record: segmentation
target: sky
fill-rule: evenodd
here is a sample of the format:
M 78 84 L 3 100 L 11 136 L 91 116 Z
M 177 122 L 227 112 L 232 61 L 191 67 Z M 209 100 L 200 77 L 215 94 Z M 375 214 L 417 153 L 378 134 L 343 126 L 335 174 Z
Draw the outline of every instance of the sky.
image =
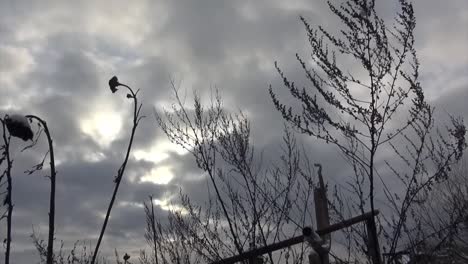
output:
M 256 0 L 172 0 L 106 1 L 102 0 L 52 1 L 0 0 L 0 114 L 12 113 L 35 114 L 46 120 L 53 136 L 58 166 L 56 238 L 67 246 L 78 240 L 94 243 L 113 188 L 113 178 L 122 160 L 130 129 L 131 105 L 122 90 L 112 95 L 106 82 L 115 74 L 121 82 L 140 90 L 145 118 L 136 134 L 134 147 L 102 247 L 104 256 L 116 248 L 133 254 L 145 246 L 143 236 L 145 220 L 142 204 L 151 194 L 158 201 L 157 213 L 163 218 L 171 201 L 176 201 L 179 188 L 193 197 L 199 197 L 205 180 L 190 155 L 170 143 L 158 128 L 152 110 L 169 106 L 173 100 L 171 81 L 188 94 L 197 91 L 205 97 L 215 88 L 219 89 L 226 107 L 232 111 L 243 110 L 252 122 L 252 137 L 257 149 L 277 150 L 277 143 L 282 137 L 283 120 L 272 104 L 268 94 L 269 84 L 279 92 L 283 87 L 274 66 L 276 60 L 288 76 L 300 83 L 307 84 L 302 69 L 295 59 L 296 52 L 306 57 L 309 53 L 306 31 L 298 18 L 302 14 L 311 25 L 322 25 L 332 30 L 339 24 L 322 0 Z M 468 4 L 467 0 L 415 0 L 416 26 L 416 47 L 421 64 L 420 81 L 428 99 L 440 111 L 468 117 Z M 48 180 L 40 173 L 28 175 L 22 172 L 36 163 L 46 149 L 44 139 L 33 149 L 21 153 L 24 142 L 13 138 L 14 174 L 14 202 L 13 263 L 35 263 L 37 255 L 30 238 L 33 228 L 45 238 L 47 233 Z M 316 144 L 310 139 L 313 160 L 324 163 L 324 171 L 337 150 L 330 146 Z M 385 19 L 391 19 L 396 11 L 394 1 L 377 1 L 377 9 Z M 343 174 L 347 167 L 335 164 L 330 170 L 334 175 Z

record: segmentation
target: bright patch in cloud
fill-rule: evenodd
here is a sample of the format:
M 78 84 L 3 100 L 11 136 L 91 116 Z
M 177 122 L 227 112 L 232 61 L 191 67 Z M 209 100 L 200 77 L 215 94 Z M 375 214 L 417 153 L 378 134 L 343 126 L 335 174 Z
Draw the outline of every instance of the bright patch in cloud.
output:
M 161 206 L 160 207 L 160 208 L 166 211 L 177 211 L 183 214 L 186 214 L 187 212 L 184 208 L 176 204 L 172 204 L 170 200 L 171 199 L 166 199 L 162 200 L 154 199 L 153 201 L 155 205 Z
M 147 175 L 143 176 L 140 180 L 142 182 L 151 182 L 157 184 L 167 184 L 172 180 L 174 176 L 172 172 L 171 171 L 171 167 L 169 166 L 160 166 L 156 168 L 151 170 Z
M 105 157 L 104 153 L 100 152 L 88 152 L 90 153 L 85 153 L 83 158 L 84 158 L 85 161 L 94 163 L 97 162 L 103 161 L 105 158 Z
M 123 202 L 119 202 L 119 205 L 123 207 L 129 207 L 144 208 L 143 204 L 141 203 L 133 202 L 125 201 L 121 201 Z
M 188 153 L 188 151 L 184 149 L 180 146 L 172 143 L 168 141 L 160 141 L 148 149 L 140 149 L 133 151 L 134 158 L 137 160 L 142 160 L 151 161 L 155 163 L 161 162 L 169 157 L 168 152 L 174 152 L 179 155 L 183 155 Z
M 82 132 L 96 140 L 99 145 L 104 146 L 108 146 L 113 140 L 117 138 L 122 126 L 122 122 L 121 118 L 118 113 L 108 111 L 104 112 L 100 112 L 94 113 L 90 116 L 86 118 L 81 121 L 80 125 Z

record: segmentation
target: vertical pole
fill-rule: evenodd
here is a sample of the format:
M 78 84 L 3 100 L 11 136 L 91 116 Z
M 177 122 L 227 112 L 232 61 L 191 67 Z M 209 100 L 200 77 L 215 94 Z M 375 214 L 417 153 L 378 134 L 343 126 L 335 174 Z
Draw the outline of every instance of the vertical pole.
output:
M 368 249 L 369 255 L 372 261 L 372 263 L 376 264 L 380 264 L 381 263 L 380 254 L 380 250 L 378 240 L 374 239 L 378 237 L 377 236 L 376 226 L 374 225 L 374 221 L 368 220 L 366 220 L 366 224 L 368 239 Z M 374 217 L 376 216 L 371 216 Z
M 320 256 L 315 250 L 311 249 L 313 251 L 309 252 L 308 258 L 309 262 L 309 264 L 322 264 L 322 258 Z
M 249 264 L 263 264 L 263 258 L 261 256 L 257 256 L 249 259 Z
M 315 213 L 316 215 L 317 229 L 320 230 L 324 229 L 330 226 L 330 221 L 328 207 L 326 186 L 325 186 L 322 175 L 322 168 L 321 164 L 314 164 L 314 166 L 318 167 L 319 186 L 314 189 Z M 328 253 L 320 255 L 321 261 L 322 264 L 329 264 L 329 258 Z M 322 234 L 321 237 L 322 241 L 329 242 L 330 240 L 330 234 Z

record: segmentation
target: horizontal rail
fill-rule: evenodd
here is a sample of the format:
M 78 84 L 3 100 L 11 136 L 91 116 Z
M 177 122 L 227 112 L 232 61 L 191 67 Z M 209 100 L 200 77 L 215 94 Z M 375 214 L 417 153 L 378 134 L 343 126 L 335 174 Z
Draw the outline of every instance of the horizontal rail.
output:
M 235 256 L 224 259 L 211 263 L 214 264 L 231 264 L 242 261 L 254 258 L 258 256 L 284 248 L 290 246 L 298 244 L 304 242 L 304 235 L 300 235 L 295 237 L 272 244 L 259 248 L 251 250 Z M 366 220 L 380 213 L 375 209 L 374 213 L 370 212 L 351 218 L 335 224 L 329 226 L 323 229 L 315 231 L 319 235 L 323 235 L 345 228 L 355 224 Z M 304 229 L 311 229 L 306 227 Z

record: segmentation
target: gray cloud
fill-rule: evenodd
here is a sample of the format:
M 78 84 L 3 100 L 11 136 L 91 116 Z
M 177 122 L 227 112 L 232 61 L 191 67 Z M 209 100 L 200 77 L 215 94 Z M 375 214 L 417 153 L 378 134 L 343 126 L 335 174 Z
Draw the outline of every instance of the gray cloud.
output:
M 130 4 L 126 1 L 86 1 L 67 3 L 56 1 L 0 1 L 0 113 L 15 112 L 36 114 L 44 118 L 51 128 L 58 159 L 64 161 L 58 165 L 57 208 L 57 240 L 64 239 L 69 247 L 74 240 L 88 239 L 93 243 L 102 221 L 99 215 L 105 211 L 113 186 L 112 181 L 123 157 L 129 137 L 131 102 L 126 99 L 124 90 L 111 95 L 106 81 L 115 74 L 122 82 L 141 90 L 141 98 L 147 118 L 143 120 L 135 138 L 135 150 L 150 150 L 152 146 L 166 140 L 153 118 L 152 107 L 160 108 L 172 102 L 170 83 L 171 78 L 190 94 L 193 89 L 206 96 L 213 87 L 220 88 L 227 110 L 243 110 L 252 121 L 252 135 L 258 151 L 264 150 L 264 159 L 273 162 L 277 156 L 283 129 L 283 121 L 270 102 L 267 89 L 270 84 L 281 95 L 286 94 L 273 67 L 276 60 L 287 75 L 301 85 L 308 85 L 303 72 L 294 57 L 296 52 L 307 58 L 309 52 L 305 30 L 297 17 L 304 15 L 312 25 L 323 24 L 333 32 L 339 22 L 329 14 L 323 1 L 235 1 L 144 1 Z M 421 82 L 432 102 L 440 109 L 467 117 L 468 113 L 465 101 L 468 82 L 466 78 L 468 36 L 464 29 L 468 7 L 464 0 L 446 2 L 417 0 L 415 4 L 418 25 L 416 31 L 418 50 L 422 64 Z M 203 202 L 206 198 L 206 180 L 189 154 L 182 155 L 169 147 L 162 148 L 168 157 L 159 163 L 152 161 L 154 153 L 142 160 L 130 159 L 127 178 L 123 183 L 103 247 L 103 254 L 112 255 L 113 248 L 136 250 L 144 245 L 143 232 L 144 225 L 143 208 L 134 205 L 141 204 L 151 193 L 159 200 L 177 194 L 180 187 L 196 201 Z M 24 153 L 18 151 L 25 144 L 14 139 L 15 169 L 14 184 L 15 228 L 13 249 L 19 263 L 30 263 L 37 258 L 29 238 L 33 223 L 45 236 L 47 221 L 48 180 L 42 176 L 47 170 L 36 175 L 23 175 L 23 171 L 39 161 L 47 149 L 43 138 L 37 147 Z M 311 160 L 323 163 L 325 172 L 333 177 L 332 181 L 343 182 L 349 178 L 349 168 L 340 159 L 335 149 L 301 136 L 301 142 L 310 152 Z M 94 137 L 83 130 L 83 122 L 98 114 L 102 114 L 100 121 L 112 120 L 112 112 L 122 118 L 121 128 L 107 145 L 104 137 Z M 159 166 L 171 166 L 174 179 L 166 185 L 138 181 Z M 391 19 L 395 10 L 393 4 L 386 2 L 378 5 L 386 19 Z M 167 212 L 158 207 L 158 215 L 163 218 Z

